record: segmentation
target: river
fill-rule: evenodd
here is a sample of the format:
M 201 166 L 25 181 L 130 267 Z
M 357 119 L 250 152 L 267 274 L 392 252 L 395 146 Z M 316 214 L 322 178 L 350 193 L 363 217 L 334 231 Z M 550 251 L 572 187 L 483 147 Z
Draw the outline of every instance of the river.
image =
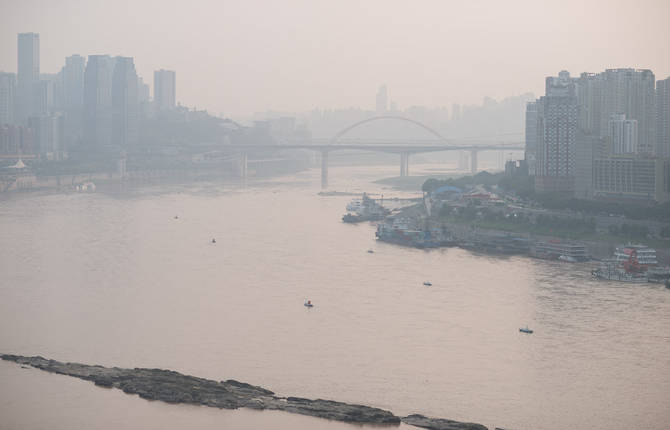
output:
M 638 285 L 590 280 L 590 264 L 556 263 L 520 257 L 493 257 L 458 249 L 419 250 L 375 242 L 372 224 L 348 225 L 340 221 L 348 196 L 319 196 L 318 169 L 247 185 L 203 183 L 103 190 L 92 194 L 31 194 L 4 196 L 0 202 L 0 352 L 43 356 L 60 360 L 125 367 L 161 367 L 212 379 L 236 379 L 268 388 L 280 394 L 354 402 L 388 409 L 397 414 L 417 413 L 520 430 L 579 429 L 667 429 L 670 417 L 670 292 L 658 284 Z M 193 428 L 362 429 L 356 426 L 278 412 L 234 411 L 150 402 L 83 381 L 0 362 L 0 428 L 43 429 Z M 382 192 L 388 197 L 401 194 L 372 183 L 373 179 L 396 174 L 396 166 L 330 167 L 331 190 Z M 518 328 L 527 325 L 536 331 L 531 336 L 519 333 Z M 302 305 L 307 298 L 316 305 L 310 310 Z

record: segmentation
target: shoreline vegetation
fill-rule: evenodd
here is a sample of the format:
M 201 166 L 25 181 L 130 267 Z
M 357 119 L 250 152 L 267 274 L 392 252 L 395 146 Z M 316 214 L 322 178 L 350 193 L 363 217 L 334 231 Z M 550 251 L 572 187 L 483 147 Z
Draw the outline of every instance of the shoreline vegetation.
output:
M 400 417 L 389 411 L 373 407 L 320 399 L 315 400 L 298 397 L 282 397 L 267 389 L 234 380 L 216 381 L 183 374 L 170 370 L 139 368 L 129 369 L 56 361 L 37 356 L 30 357 L 3 353 L 2 360 L 15 362 L 23 367 L 28 366 L 52 373 L 75 377 L 93 382 L 97 386 L 107 388 L 117 388 L 128 394 L 137 394 L 142 398 L 148 400 L 157 400 L 169 403 L 186 403 L 226 409 L 236 409 L 244 407 L 259 410 L 277 410 L 332 420 L 351 423 L 396 426 L 402 423 L 433 430 L 488 430 L 481 424 L 461 422 L 438 418 L 431 418 L 416 414 Z

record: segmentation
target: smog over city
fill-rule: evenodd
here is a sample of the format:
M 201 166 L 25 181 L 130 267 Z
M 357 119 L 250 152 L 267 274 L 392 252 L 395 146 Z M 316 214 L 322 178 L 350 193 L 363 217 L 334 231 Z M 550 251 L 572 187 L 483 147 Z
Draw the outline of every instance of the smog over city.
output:
M 362 1 L 160 1 L 0 0 L 0 429 L 314 429 L 353 430 L 385 428 L 450 430 L 667 429 L 670 415 L 670 199 L 670 3 L 666 1 Z

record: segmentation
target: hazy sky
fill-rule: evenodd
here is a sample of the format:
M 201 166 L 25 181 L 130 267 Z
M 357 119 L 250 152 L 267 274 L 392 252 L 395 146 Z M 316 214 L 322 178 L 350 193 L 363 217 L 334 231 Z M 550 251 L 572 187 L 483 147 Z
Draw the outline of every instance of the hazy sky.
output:
M 440 106 L 455 103 L 480 103 L 484 96 L 498 98 L 530 91 L 542 94 L 544 77 L 565 68 L 573 74 L 616 67 L 651 68 L 659 79 L 670 76 L 670 0 L 548 1 L 533 0 L 403 1 L 296 0 L 268 1 L 192 0 L 188 1 L 0 0 L 0 70 L 16 72 L 16 33 L 33 31 L 41 34 L 41 72 L 58 72 L 68 54 L 107 54 L 134 56 L 138 73 L 151 84 L 154 69 L 164 68 L 177 70 L 177 100 L 184 104 L 235 117 L 263 110 L 303 111 L 315 108 L 374 107 L 374 97 L 379 84 L 387 83 L 390 97 L 401 109 L 413 105 Z

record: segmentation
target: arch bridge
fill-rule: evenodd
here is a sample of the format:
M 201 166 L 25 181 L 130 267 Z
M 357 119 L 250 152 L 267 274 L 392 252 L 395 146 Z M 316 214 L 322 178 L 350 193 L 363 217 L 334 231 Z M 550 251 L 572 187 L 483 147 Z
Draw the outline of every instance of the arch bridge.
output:
M 285 141 L 278 144 L 230 144 L 225 147 L 240 150 L 240 171 L 243 179 L 246 180 L 247 172 L 247 151 L 251 149 L 272 151 L 288 149 L 307 149 L 320 152 L 321 156 L 321 187 L 326 190 L 328 183 L 328 154 L 333 151 L 340 150 L 358 150 L 396 153 L 400 155 L 400 176 L 409 176 L 409 158 L 410 154 L 459 150 L 470 152 L 470 169 L 473 174 L 477 172 L 477 155 L 479 151 L 496 150 L 523 150 L 524 146 L 520 143 L 507 143 L 461 139 L 448 139 L 432 128 L 416 120 L 399 116 L 384 115 L 368 118 L 348 126 L 341 130 L 332 137 L 327 139 L 294 139 Z M 345 135 L 352 130 L 364 124 L 383 120 L 391 120 L 412 123 L 435 137 L 429 140 L 397 141 L 386 139 L 343 139 Z

